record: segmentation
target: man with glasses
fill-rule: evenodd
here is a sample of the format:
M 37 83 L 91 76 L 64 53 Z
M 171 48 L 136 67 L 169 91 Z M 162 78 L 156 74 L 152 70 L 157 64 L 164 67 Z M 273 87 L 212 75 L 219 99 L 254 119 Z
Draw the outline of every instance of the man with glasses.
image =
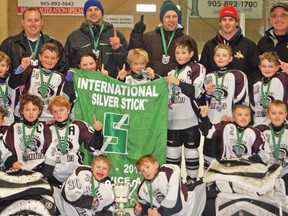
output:
M 275 3 L 270 10 L 270 22 L 272 26 L 271 28 L 266 31 L 264 36 L 260 39 L 258 43 L 258 47 L 259 51 L 261 54 L 267 51 L 275 51 L 278 55 L 280 59 L 281 60 L 287 63 L 288 61 L 288 11 L 288 5 L 287 5 L 283 3 Z

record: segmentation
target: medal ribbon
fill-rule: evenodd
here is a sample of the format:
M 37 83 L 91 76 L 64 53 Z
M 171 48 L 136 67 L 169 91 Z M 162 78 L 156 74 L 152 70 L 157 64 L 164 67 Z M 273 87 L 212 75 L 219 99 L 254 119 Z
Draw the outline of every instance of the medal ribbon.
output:
M 23 135 L 24 151 L 26 154 L 27 145 L 28 147 L 30 143 L 33 135 L 35 131 L 35 130 L 39 124 L 38 120 L 37 122 L 33 127 L 31 132 L 26 143 L 26 134 L 24 122 L 22 120 L 22 127 Z
M 227 73 L 226 71 L 222 77 L 221 83 L 220 85 L 219 87 L 218 81 L 219 76 L 219 72 L 217 70 L 216 75 L 216 87 L 218 90 L 218 86 L 220 90 L 221 88 L 222 90 L 223 86 L 225 77 Z M 221 95 L 220 91 L 218 91 L 217 98 L 218 104 L 221 104 Z
M 160 28 L 162 42 L 163 46 L 163 50 L 165 55 L 167 56 L 168 52 L 168 50 L 174 37 L 176 30 L 173 31 L 171 35 L 167 46 L 166 41 L 165 39 L 163 27 Z
M 68 134 L 70 123 L 70 119 L 68 119 L 65 131 L 64 142 L 64 143 L 61 142 L 59 130 L 57 124 L 56 127 L 56 132 L 59 144 L 61 149 L 62 155 L 64 155 L 66 151 L 67 145 L 66 146 Z
M 150 181 L 150 185 L 146 180 L 146 182 L 148 189 L 150 201 L 150 208 L 153 209 L 153 192 L 152 185 L 152 181 Z
M 28 43 L 31 54 L 34 53 L 33 58 L 34 61 L 36 59 L 37 51 L 39 46 L 40 40 L 41 35 L 40 34 L 36 42 L 36 44 L 34 49 L 33 51 L 32 46 L 29 39 L 27 38 Z
M 264 94 L 264 90 L 263 88 L 264 84 L 264 78 L 262 78 L 261 87 L 261 88 L 262 104 L 265 109 L 267 107 L 268 97 L 269 92 L 270 88 L 271 82 L 272 79 L 269 80 L 267 90 Z
M 5 83 L 5 92 L 3 91 L 1 87 L 0 88 L 0 93 L 2 97 L 3 103 L 4 108 L 6 108 L 7 99 L 8 89 L 8 85 L 6 81 Z
M 95 185 L 94 176 L 92 172 L 91 178 L 92 190 L 92 194 L 94 198 L 96 197 L 97 193 L 98 190 L 100 185 L 98 181 L 98 185 L 95 189 Z
M 51 81 L 53 73 L 53 71 L 51 71 L 47 82 L 45 86 L 44 84 L 43 77 L 43 71 L 41 65 L 40 68 L 40 73 L 41 89 L 41 94 L 42 98 L 45 98 L 45 96 Z
M 93 25 L 89 24 L 89 28 L 91 35 L 93 39 L 93 44 L 94 50 L 97 50 L 99 44 L 99 40 L 102 33 L 104 29 L 104 24 L 101 25 L 98 38 L 97 39 L 96 41 L 95 38 L 95 37 L 92 26 Z
M 279 152 L 281 141 L 282 136 L 284 132 L 284 126 L 281 128 L 278 141 L 276 145 L 276 143 L 274 130 L 272 126 L 270 124 L 269 127 L 272 133 L 272 138 L 274 150 L 274 155 L 277 161 L 279 160 Z
M 240 132 L 239 131 L 237 127 L 236 128 L 237 141 L 238 151 L 238 157 L 239 159 L 241 155 L 240 154 L 240 148 L 244 134 L 244 131 Z
M 182 67 L 179 71 L 178 67 L 176 67 L 174 75 L 175 78 L 178 78 L 180 74 L 185 68 L 186 67 Z M 175 85 L 172 85 L 172 95 L 176 94 L 175 93 Z

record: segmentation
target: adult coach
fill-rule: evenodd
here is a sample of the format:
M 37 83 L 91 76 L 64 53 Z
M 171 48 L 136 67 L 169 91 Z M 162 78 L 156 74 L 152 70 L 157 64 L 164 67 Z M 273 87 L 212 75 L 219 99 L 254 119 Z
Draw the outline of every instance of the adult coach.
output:
M 102 4 L 99 0 L 87 0 L 84 5 L 84 11 L 85 21 L 81 24 L 80 28 L 72 32 L 68 37 L 65 44 L 65 48 L 66 60 L 71 68 L 74 66 L 74 61 L 81 50 L 86 49 L 91 49 L 99 60 L 101 64 L 104 64 L 106 71 L 107 69 L 110 77 L 117 78 L 117 68 L 122 68 L 124 63 L 126 62 L 128 44 L 123 34 L 112 27 L 114 26 L 103 19 L 104 11 Z
M 161 6 L 160 11 L 160 20 L 161 22 L 155 30 L 150 32 L 144 33 L 146 26 L 143 22 L 143 14 L 140 20 L 135 26 L 130 35 L 129 49 L 136 48 L 142 48 L 148 52 L 149 58 L 149 62 L 147 66 L 151 67 L 155 72 L 161 76 L 166 76 L 169 71 L 176 68 L 177 64 L 175 57 L 175 46 L 176 42 L 180 40 L 185 38 L 189 38 L 191 42 L 193 48 L 194 54 L 191 60 L 198 60 L 198 54 L 197 45 L 194 39 L 184 33 L 183 34 L 184 29 L 183 26 L 178 23 L 179 15 L 179 10 L 174 2 L 170 0 L 165 0 Z
M 281 60 L 285 62 L 288 62 L 288 7 L 286 4 L 282 3 L 275 3 L 270 10 L 270 22 L 272 26 L 271 28 L 266 31 L 264 36 L 260 39 L 258 43 L 258 47 L 260 54 L 261 54 L 267 51 L 275 51 L 278 55 Z
M 11 74 L 21 63 L 22 58 L 31 56 L 32 53 L 34 53 L 33 58 L 33 64 L 36 64 L 38 59 L 38 64 L 40 64 L 38 57 L 40 51 L 43 44 L 47 42 L 53 43 L 58 47 L 59 51 L 59 58 L 58 62 L 55 67 L 56 70 L 62 73 L 66 73 L 67 66 L 65 62 L 64 49 L 62 45 L 59 41 L 52 38 L 46 34 L 41 31 L 43 25 L 43 21 L 42 14 L 37 8 L 31 7 L 23 11 L 22 19 L 21 24 L 22 22 L 23 30 L 18 34 L 7 38 L 1 43 L 0 50 L 4 52 L 9 56 L 11 60 L 10 69 Z
M 219 12 L 220 28 L 217 33 L 215 37 L 206 42 L 203 48 L 200 61 L 206 68 L 207 73 L 219 70 L 219 69 L 213 60 L 214 52 L 214 48 L 219 44 L 228 44 L 231 46 L 233 53 L 233 61 L 229 64 L 230 68 L 240 70 L 246 74 L 248 78 L 252 76 L 250 75 L 258 70 L 258 59 L 259 53 L 256 45 L 253 41 L 243 36 L 241 29 L 238 25 L 238 13 L 235 7 L 231 6 L 223 6 Z

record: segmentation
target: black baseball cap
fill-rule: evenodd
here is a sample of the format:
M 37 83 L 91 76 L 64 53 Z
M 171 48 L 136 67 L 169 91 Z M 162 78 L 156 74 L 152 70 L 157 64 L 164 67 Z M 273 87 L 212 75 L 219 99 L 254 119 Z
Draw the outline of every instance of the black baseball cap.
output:
M 272 13 L 275 8 L 280 7 L 284 9 L 286 10 L 284 11 L 288 11 L 288 5 L 283 3 L 277 3 L 273 5 L 270 10 L 270 15 Z

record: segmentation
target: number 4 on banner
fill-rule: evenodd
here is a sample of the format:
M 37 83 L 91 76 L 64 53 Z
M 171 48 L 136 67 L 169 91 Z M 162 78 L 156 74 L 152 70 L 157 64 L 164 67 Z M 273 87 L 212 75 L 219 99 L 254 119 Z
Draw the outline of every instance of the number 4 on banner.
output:
M 127 114 L 109 113 L 105 113 L 104 116 L 104 129 L 103 133 L 104 137 L 104 143 L 101 149 L 101 152 L 111 153 L 122 154 L 127 154 L 128 134 L 128 130 L 122 127 L 126 126 L 127 129 L 129 122 L 129 115 Z

